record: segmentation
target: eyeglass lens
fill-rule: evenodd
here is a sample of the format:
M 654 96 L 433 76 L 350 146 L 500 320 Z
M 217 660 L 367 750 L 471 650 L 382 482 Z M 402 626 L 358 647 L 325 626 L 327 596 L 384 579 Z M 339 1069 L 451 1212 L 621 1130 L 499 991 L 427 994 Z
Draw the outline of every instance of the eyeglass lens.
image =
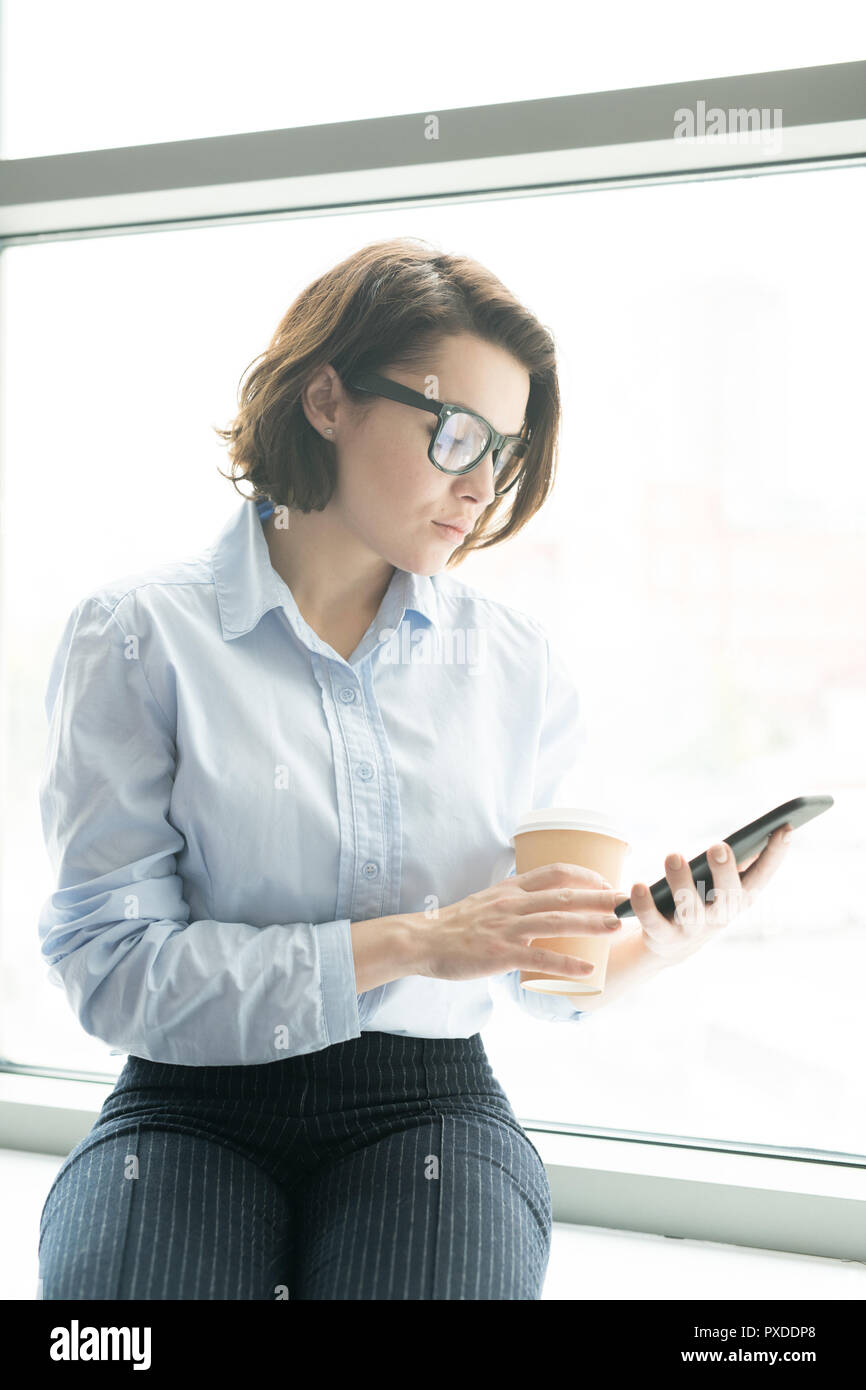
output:
M 439 434 L 434 450 L 434 456 L 441 467 L 453 472 L 464 471 L 485 453 L 490 438 L 489 433 L 477 418 L 471 415 L 457 412 L 447 418 Z M 510 440 L 502 446 L 494 471 L 495 491 L 500 493 L 514 480 L 522 465 L 528 449 L 527 442 Z

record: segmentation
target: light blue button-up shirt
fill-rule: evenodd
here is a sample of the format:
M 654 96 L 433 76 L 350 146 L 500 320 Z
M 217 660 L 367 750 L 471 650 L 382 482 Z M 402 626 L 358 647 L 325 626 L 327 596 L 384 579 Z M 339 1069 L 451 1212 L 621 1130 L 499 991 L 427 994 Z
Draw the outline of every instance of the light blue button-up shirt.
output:
M 50 671 L 45 700 L 50 729 L 39 793 L 44 836 L 58 885 L 40 912 L 39 933 L 50 979 L 63 988 L 83 1028 L 118 1052 L 180 1065 L 260 1064 L 319 1050 L 371 1030 L 422 1037 L 469 1036 L 483 1028 L 493 1010 L 493 983 L 539 1020 L 570 1021 L 585 1017 L 565 998 L 520 990 L 517 972 L 461 982 L 412 975 L 357 994 L 350 924 L 402 912 L 428 915 L 515 872 L 510 837 L 524 810 L 556 803 L 561 779 L 574 766 L 583 738 L 577 690 L 536 619 L 441 572 L 429 578 L 396 568 L 375 619 L 347 661 L 313 632 L 271 562 L 262 526 L 272 507 L 242 500 L 212 545 L 196 556 L 116 579 L 83 597 L 68 617 Z

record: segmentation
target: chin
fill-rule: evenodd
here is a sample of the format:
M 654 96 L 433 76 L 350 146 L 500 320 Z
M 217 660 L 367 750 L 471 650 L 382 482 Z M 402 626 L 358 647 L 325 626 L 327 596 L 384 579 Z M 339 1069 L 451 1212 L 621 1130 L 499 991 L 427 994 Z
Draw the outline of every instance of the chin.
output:
M 431 524 L 431 535 L 429 540 L 417 539 L 416 543 L 403 550 L 399 548 L 379 551 L 389 563 L 402 570 L 422 576 L 430 576 L 442 571 L 450 558 L 459 547 L 460 542 L 452 541 L 444 535 L 439 535 Z
M 399 568 L 423 577 L 429 577 L 443 570 L 448 559 L 447 555 L 443 557 L 427 555 L 416 557 L 409 557 L 405 563 L 399 564 Z
M 412 551 L 392 553 L 387 557 L 390 563 L 402 570 L 422 576 L 430 576 L 439 572 L 443 569 L 453 550 L 441 544 L 437 545 L 432 545 L 416 548 Z

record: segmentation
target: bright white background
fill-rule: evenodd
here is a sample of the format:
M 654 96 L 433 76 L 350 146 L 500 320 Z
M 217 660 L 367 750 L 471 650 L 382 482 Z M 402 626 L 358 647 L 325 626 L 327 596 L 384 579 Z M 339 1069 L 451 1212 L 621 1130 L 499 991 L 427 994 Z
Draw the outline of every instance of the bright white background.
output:
M 109 0 L 0 0 L 0 64 L 0 158 L 15 158 L 453 108 L 860 60 L 866 57 L 866 7 L 853 0 L 729 0 L 721 7 L 689 6 L 681 0 L 609 0 L 604 5 L 546 0 L 502 0 L 494 5 L 455 0 L 412 6 L 400 0 L 376 0 L 375 5 L 330 0 L 326 7 L 271 0 L 150 0 L 146 7 Z
M 116 1072 L 120 1061 L 80 1030 L 61 993 L 47 985 L 35 927 L 40 905 L 53 888 L 35 801 L 45 733 L 43 700 L 48 664 L 68 610 L 101 580 L 200 550 L 238 504 L 211 426 L 231 419 L 237 382 L 301 287 L 353 249 L 383 235 L 414 234 L 483 260 L 551 327 L 559 345 L 565 428 L 556 494 L 514 543 L 466 562 L 457 575 L 536 614 L 549 626 L 582 691 L 590 742 L 571 793 L 579 805 L 599 797 L 622 808 L 634 849 L 623 885 L 656 879 L 671 849 L 692 856 L 771 806 L 805 792 L 831 792 L 837 806 L 797 834 L 784 873 L 722 940 L 618 1006 L 572 1025 L 540 1025 L 503 1002 L 484 1036 L 493 1065 L 522 1118 L 866 1154 L 862 1049 L 863 912 L 856 883 L 866 824 L 864 569 L 863 345 L 862 169 L 520 199 L 8 248 L 2 258 L 3 461 L 2 566 L 3 750 L 0 1053 L 15 1061 Z M 533 6 L 540 37 L 484 21 L 478 32 L 503 67 L 478 70 L 427 59 L 404 9 L 402 53 L 415 46 L 412 73 L 386 57 L 380 11 L 363 79 L 343 71 L 319 15 L 308 31 L 293 7 L 231 7 L 231 27 L 219 20 L 224 7 L 185 5 L 129 34 L 122 9 L 103 32 L 99 6 L 76 6 L 77 25 L 63 32 L 65 6 L 3 4 L 5 54 L 16 33 L 26 54 L 41 13 L 52 39 L 5 84 L 5 157 L 260 128 L 642 83 L 861 58 L 849 7 L 825 5 L 818 31 L 812 7 L 770 6 L 679 23 L 670 33 L 635 9 L 623 50 L 615 41 L 616 8 L 592 13 L 593 41 L 558 43 L 562 12 Z M 175 107 L 172 55 L 196 54 Z M 81 21 L 85 12 L 113 48 L 91 53 Z M 425 13 L 423 37 L 449 28 L 447 5 Z M 76 80 L 65 91 L 50 75 L 55 48 Z M 360 14 L 336 11 L 343 36 Z

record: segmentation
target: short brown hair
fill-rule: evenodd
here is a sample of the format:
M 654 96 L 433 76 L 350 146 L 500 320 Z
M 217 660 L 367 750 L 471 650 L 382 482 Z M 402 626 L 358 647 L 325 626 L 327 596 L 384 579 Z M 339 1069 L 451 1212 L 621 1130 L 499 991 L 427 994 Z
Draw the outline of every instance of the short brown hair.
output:
M 381 240 L 366 245 L 311 282 L 289 306 L 265 352 L 255 359 L 239 393 L 239 411 L 230 429 L 214 429 L 228 446 L 233 486 L 242 478 L 252 483 L 254 498 L 307 511 L 325 509 L 337 482 L 334 448 L 308 423 L 300 397 L 308 381 L 326 363 L 333 365 L 349 398 L 365 409 L 375 399 L 350 387 L 345 380 L 356 371 L 381 371 L 383 367 L 411 368 L 424 363 L 443 337 L 468 332 L 508 351 L 529 372 L 530 384 L 524 431 L 530 440 L 524 470 L 516 485 L 500 499 L 494 500 L 447 562 L 448 569 L 459 564 L 469 552 L 495 545 L 519 531 L 545 502 L 553 485 L 559 447 L 560 399 L 553 336 L 493 273 L 470 257 L 445 254 L 417 237 Z

